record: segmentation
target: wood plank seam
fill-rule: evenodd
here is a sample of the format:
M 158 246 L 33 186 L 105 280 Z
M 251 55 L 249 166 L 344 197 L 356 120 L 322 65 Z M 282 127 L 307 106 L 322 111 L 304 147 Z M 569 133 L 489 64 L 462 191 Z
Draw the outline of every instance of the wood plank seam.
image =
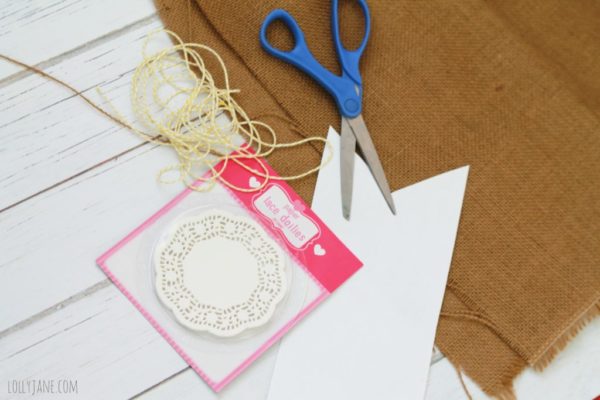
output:
M 33 65 L 35 67 L 43 70 L 65 61 L 68 59 L 86 52 L 87 51 L 119 37 L 128 32 L 147 25 L 159 20 L 158 14 L 155 13 L 123 27 L 102 35 L 90 41 L 80 45 L 70 50 Z M 7 77 L 0 79 L 0 89 L 12 84 L 25 77 L 35 73 L 25 70 L 23 70 L 7 76 Z
M 19 200 L 1 209 L 0 210 L 0 214 L 26 202 L 34 198 L 39 195 L 49 191 L 60 186 L 67 183 L 72 180 L 77 178 L 99 167 L 117 159 L 122 156 L 127 154 L 133 151 L 141 148 L 149 144 L 149 142 L 142 142 L 142 143 L 127 149 L 111 157 L 101 161 L 68 177 L 57 182 L 47 187 L 40 190 L 33 194 Z M 0 337 L 1 339 L 1 332 Z
M 39 320 L 56 312 L 61 309 L 82 299 L 102 289 L 111 285 L 111 282 L 108 278 L 58 303 L 53 305 L 38 313 L 33 315 L 26 319 L 0 332 L 0 340 L 11 334 L 28 326 Z
M 191 370 L 191 367 L 187 367 L 171 375 L 149 387 L 138 393 L 130 397 L 131 400 L 139 398 L 149 392 L 157 388 L 163 384 L 168 382 L 189 370 Z

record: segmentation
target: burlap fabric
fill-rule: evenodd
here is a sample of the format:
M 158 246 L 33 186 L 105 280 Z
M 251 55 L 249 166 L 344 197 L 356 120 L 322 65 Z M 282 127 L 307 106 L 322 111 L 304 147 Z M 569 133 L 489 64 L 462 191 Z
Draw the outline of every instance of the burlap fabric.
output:
M 459 0 L 403 1 L 399 0 L 371 0 L 372 36 L 361 65 L 365 84 L 364 116 L 394 190 L 456 167 L 471 165 L 462 218 L 436 342 L 446 356 L 490 394 L 510 398 L 513 378 L 528 365 L 543 367 L 589 319 L 600 313 L 600 2 L 593 0 Z M 253 118 L 262 118 L 276 127 L 280 141 L 299 138 L 286 118 L 308 135 L 325 135 L 330 124 L 339 129 L 339 118 L 332 99 L 306 76 L 286 64 L 267 55 L 259 46 L 258 33 L 262 20 L 272 8 L 286 8 L 301 24 L 313 53 L 327 67 L 339 71 L 330 33 L 330 2 L 321 0 L 156 0 L 166 26 L 187 40 L 211 45 L 223 56 L 230 71 L 232 86 L 242 89 L 237 98 Z M 292 173 L 319 162 L 321 149 L 309 147 L 275 154 L 270 161 L 281 174 Z M 361 27 L 359 13 L 343 1 L 344 26 Z M 291 183 L 307 201 L 311 199 L 315 177 Z M 344 29 L 344 38 L 354 42 L 362 29 Z M 286 36 L 279 26 L 272 37 Z

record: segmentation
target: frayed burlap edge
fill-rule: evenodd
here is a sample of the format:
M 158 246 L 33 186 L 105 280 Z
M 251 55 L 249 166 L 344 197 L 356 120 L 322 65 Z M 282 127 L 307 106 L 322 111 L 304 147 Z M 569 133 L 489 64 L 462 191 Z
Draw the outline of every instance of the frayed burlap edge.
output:
M 579 334 L 591 321 L 600 316 L 600 299 L 598 299 L 589 307 L 572 323 L 568 326 L 562 334 L 558 337 L 544 350 L 538 358 L 531 363 L 531 366 L 537 371 L 541 371 L 546 368 L 565 347 L 569 344 L 571 340 Z
M 504 373 L 502 377 L 499 380 L 499 385 L 495 385 L 495 388 L 486 387 L 482 387 L 479 382 L 471 377 L 468 373 L 465 372 L 464 368 L 449 356 L 445 356 L 455 369 L 458 375 L 462 387 L 468 399 L 472 399 L 472 396 L 464 382 L 463 375 L 469 376 L 472 381 L 479 385 L 481 390 L 488 395 L 498 400 L 517 400 L 514 390 L 513 381 L 523 370 L 523 362 L 516 363 Z
M 552 341 L 548 347 L 544 350 L 534 363 L 528 363 L 535 371 L 542 372 L 556 357 L 586 326 L 596 318 L 600 316 L 600 297 L 595 302 L 590 305 L 579 317 L 566 328 L 562 334 Z M 487 387 L 480 387 L 486 394 L 498 400 L 518 400 L 514 391 L 514 380 L 523 370 L 523 364 L 519 363 L 508 369 L 500 379 L 499 385 L 494 389 Z M 463 373 L 468 376 L 463 367 L 450 357 L 446 356 L 457 372 L 461 381 L 461 385 L 468 398 L 472 398 L 462 378 Z M 466 318 L 476 322 L 482 322 L 477 318 Z M 449 315 L 449 317 L 460 317 L 457 315 Z M 489 324 L 485 323 L 483 324 L 490 328 Z

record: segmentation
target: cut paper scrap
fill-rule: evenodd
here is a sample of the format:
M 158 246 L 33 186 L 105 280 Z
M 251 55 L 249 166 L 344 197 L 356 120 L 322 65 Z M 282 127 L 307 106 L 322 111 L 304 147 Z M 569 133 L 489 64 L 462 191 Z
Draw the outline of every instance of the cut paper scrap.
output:
M 314 312 L 310 321 L 300 324 L 281 344 L 270 388 L 269 400 L 339 399 L 360 400 L 371 398 L 420 399 L 424 398 L 435 332 L 454 246 L 468 173 L 468 166 L 439 175 L 393 193 L 397 215 L 391 214 L 364 162 L 356 155 L 352 213 L 350 221 L 343 219 L 340 192 L 339 135 L 331 128 L 327 137 L 334 148 L 334 160 L 321 170 L 318 179 L 312 208 L 364 263 L 364 267 L 322 306 Z

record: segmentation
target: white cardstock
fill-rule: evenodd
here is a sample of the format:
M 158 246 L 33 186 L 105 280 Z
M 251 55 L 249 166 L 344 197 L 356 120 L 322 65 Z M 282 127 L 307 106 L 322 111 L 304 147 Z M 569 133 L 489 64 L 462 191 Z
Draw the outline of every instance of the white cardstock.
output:
M 269 400 L 394 399 L 420 400 L 424 397 L 435 332 L 454 245 L 468 172 L 468 166 L 439 175 L 393 193 L 397 215 L 391 214 L 372 176 L 363 161 L 356 155 L 353 204 L 350 222 L 343 219 L 340 192 L 339 135 L 331 129 L 327 138 L 333 145 L 334 159 L 320 171 L 312 208 L 365 265 L 304 322 L 282 340 L 270 388 Z

